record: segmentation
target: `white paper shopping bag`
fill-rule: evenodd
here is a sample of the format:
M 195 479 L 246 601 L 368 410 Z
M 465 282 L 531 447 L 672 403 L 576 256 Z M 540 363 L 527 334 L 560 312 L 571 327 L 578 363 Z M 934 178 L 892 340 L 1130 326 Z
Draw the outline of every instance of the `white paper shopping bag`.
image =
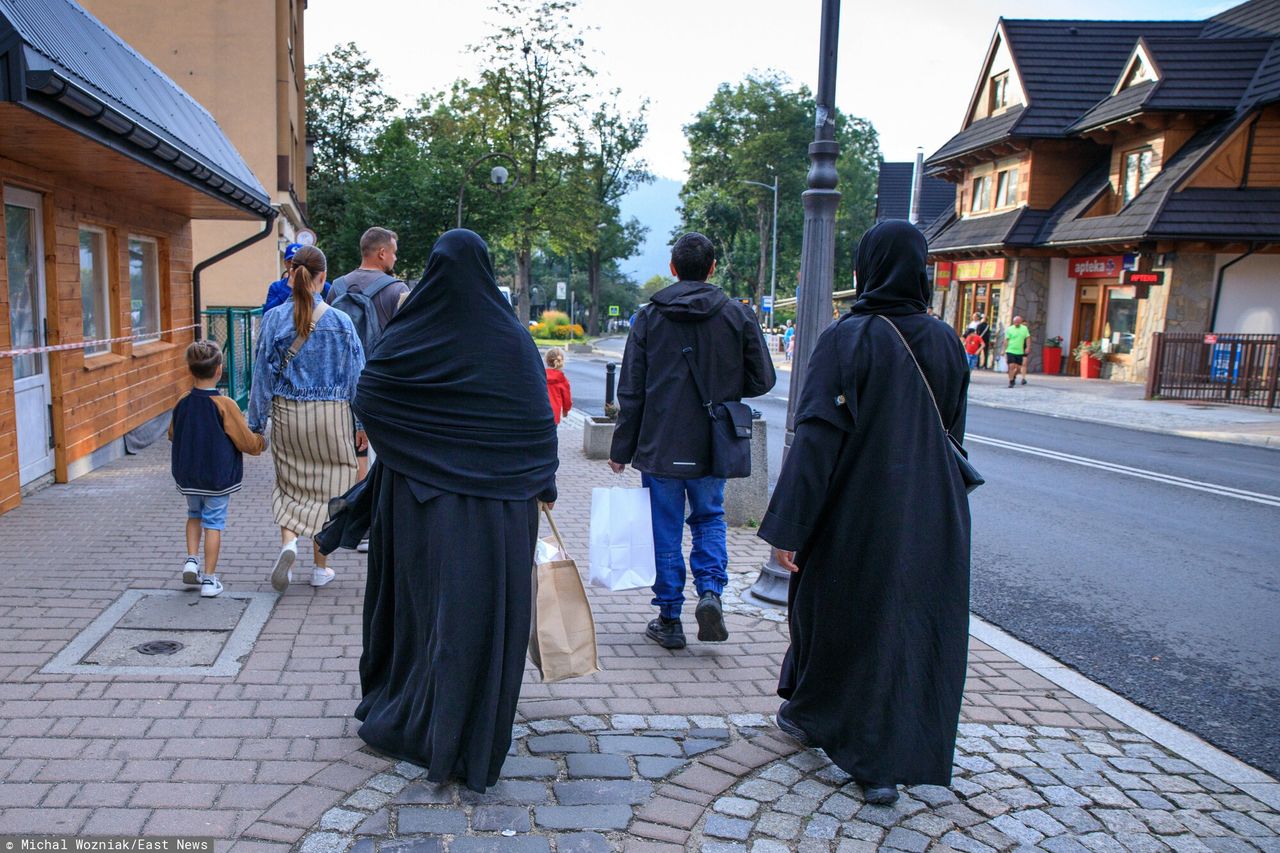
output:
M 592 498 L 589 559 L 589 581 L 593 585 L 616 591 L 653 586 L 656 577 L 655 558 L 649 492 L 648 488 L 594 488 Z

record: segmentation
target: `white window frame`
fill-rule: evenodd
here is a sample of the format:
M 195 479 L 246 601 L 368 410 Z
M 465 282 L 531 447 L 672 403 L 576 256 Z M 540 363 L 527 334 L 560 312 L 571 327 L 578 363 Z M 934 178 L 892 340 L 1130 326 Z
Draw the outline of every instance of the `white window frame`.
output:
M 1124 152 L 1121 173 L 1121 190 L 1122 204 L 1127 205 L 1147 186 L 1154 175 L 1154 149 L 1150 146 L 1145 146 Z M 1130 164 L 1132 160 L 1135 164 L 1133 171 L 1134 185 L 1131 192 L 1130 171 Z M 1148 159 L 1145 173 L 1143 172 L 1142 159 L 1145 154 Z
M 1019 167 L 1015 165 L 998 172 L 996 176 L 996 185 L 994 209 L 1014 207 L 1018 205 L 1018 191 Z
M 132 253 L 133 243 L 146 243 L 152 246 L 155 258 L 153 295 L 155 300 L 156 329 L 154 334 L 148 334 L 144 337 L 134 338 L 134 345 L 144 344 L 160 340 L 163 332 L 162 302 L 160 290 L 161 286 L 160 263 L 160 250 L 159 241 L 155 238 L 147 235 L 129 234 L 128 239 L 130 257 Z M 132 262 L 130 259 L 129 272 L 130 315 L 132 319 L 134 294 L 133 271 Z M 131 323 L 132 334 L 136 335 L 143 331 Z
M 100 242 L 100 255 L 101 269 L 94 270 L 97 280 L 95 289 L 101 302 L 101 318 L 103 327 L 84 334 L 84 340 L 112 338 L 114 328 L 109 269 L 110 264 L 108 235 L 104 229 L 95 225 L 82 224 L 78 225 L 78 243 L 80 234 L 90 233 Z M 84 348 L 84 354 L 86 358 L 111 352 L 112 348 L 110 344 Z M 82 261 L 80 266 L 82 329 L 85 314 L 84 297 L 84 269 Z
M 992 195 L 991 173 L 974 176 L 972 183 L 972 195 L 970 209 L 972 213 L 984 213 L 991 210 Z M 979 193 L 980 186 L 984 191 Z

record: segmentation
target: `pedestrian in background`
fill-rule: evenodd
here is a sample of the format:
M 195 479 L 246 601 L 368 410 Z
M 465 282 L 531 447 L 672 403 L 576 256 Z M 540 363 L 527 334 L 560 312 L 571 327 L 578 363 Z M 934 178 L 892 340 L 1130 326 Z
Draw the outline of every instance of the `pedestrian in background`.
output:
M 763 395 L 775 385 L 776 375 L 763 334 L 750 306 L 729 299 L 721 289 L 706 282 L 715 270 L 714 246 L 706 236 L 692 231 L 679 238 L 672 248 L 671 271 L 679 281 L 655 294 L 648 305 L 639 310 L 625 348 L 617 395 L 620 407 L 608 465 L 619 474 L 630 464 L 642 473 L 642 484 L 649 489 L 656 562 L 653 604 L 659 607 L 658 616 L 647 624 L 646 635 L 667 650 L 686 647 L 681 618 L 687 574 L 681 546 L 687 503 L 693 544 L 688 563 L 699 599 L 695 611 L 701 641 L 724 641 L 728 636 L 720 598 L 727 579 L 727 552 L 723 502 L 725 480 L 711 475 L 711 404 Z M 699 392 L 699 382 L 711 399 L 704 399 Z M 693 377 L 691 362 L 702 378 Z
M 981 358 L 984 347 L 983 341 L 981 335 L 971 326 L 968 331 L 963 343 L 967 358 L 970 371 L 977 369 Z
M 398 237 L 394 231 L 376 226 L 366 230 L 360 240 L 361 265 L 356 269 L 335 279 L 326 294 L 325 301 L 350 317 L 360 339 L 367 359 L 385 326 L 409 291 L 408 285 L 393 274 L 397 257 Z M 361 481 L 367 476 L 370 448 L 356 441 L 357 473 Z M 359 550 L 367 550 L 363 542 Z
M 460 229 L 446 232 L 434 246 L 422 280 L 389 323 L 360 380 L 354 407 L 378 451 L 366 487 L 373 501 L 360 668 L 362 698 L 356 710 L 360 737 L 375 750 L 426 768 L 426 780 L 440 784 L 454 778 L 479 793 L 496 783 L 510 745 L 529 641 L 532 613 L 532 569 L 539 522 L 539 501 L 551 505 L 556 499 L 557 439 L 542 364 L 532 338 L 497 287 L 486 243 L 473 232 Z
M 885 805 L 898 799 L 896 784 L 949 785 L 966 668 L 968 637 L 970 519 L 967 492 L 946 433 L 963 440 L 969 374 L 957 335 L 925 314 L 931 288 L 926 273 L 926 240 L 907 222 L 890 220 L 874 226 L 860 241 L 857 258 L 858 295 L 852 310 L 818 339 L 794 416 L 794 439 L 758 535 L 775 546 L 775 559 L 791 572 L 788 609 L 791 642 L 779 677 L 778 727 L 806 746 L 822 748 L 833 762 L 863 786 L 866 802 Z
M 788 320 L 786 329 L 783 340 L 783 345 L 786 361 L 791 361 L 793 353 L 793 345 L 795 330 L 792 321 Z
M 272 499 L 274 518 L 280 528 L 282 546 L 271 573 L 271 584 L 281 592 L 291 583 L 299 536 L 313 537 L 327 519 L 329 499 L 347 492 L 357 481 L 355 448 L 368 444 L 358 420 L 354 447 L 351 434 L 352 420 L 350 405 L 364 361 L 364 351 L 350 319 L 342 311 L 330 310 L 320 297 L 326 280 L 327 261 L 323 253 L 312 245 L 297 250 L 290 276 L 292 294 L 286 302 L 267 312 L 262 319 L 248 410 L 249 427 L 261 435 L 270 417 L 275 478 Z M 314 566 L 310 585 L 321 587 L 335 578 L 326 558 L 313 543 Z
M 562 371 L 565 361 L 565 354 L 563 350 L 557 347 L 553 347 L 545 354 L 546 371 L 545 371 L 550 404 L 555 422 L 559 424 L 562 417 L 568 415 L 572 407 L 571 387 L 567 378 Z
M 222 374 L 223 357 L 219 344 L 208 339 L 190 343 L 186 351 L 186 362 L 193 381 L 193 389 L 182 396 L 175 406 L 168 433 L 172 443 L 171 471 L 179 491 L 186 497 L 188 509 L 186 536 L 187 555 L 182 572 L 183 583 L 200 588 L 201 597 L 215 597 L 224 590 L 216 571 L 231 493 L 240 490 L 243 473 L 243 453 L 259 455 L 265 447 L 264 437 L 251 432 L 236 402 L 218 392 L 217 383 Z M 204 563 L 202 574 L 199 554 L 202 532 L 204 540 Z
M 1005 345 L 1005 354 L 1008 372 L 1008 388 L 1014 388 L 1017 375 L 1021 374 L 1021 384 L 1026 385 L 1027 366 L 1026 361 L 1029 356 L 1030 346 L 1030 329 L 1024 324 L 1022 316 L 1014 316 L 1011 325 L 1004 331 Z
M 273 282 L 269 285 L 267 293 L 262 309 L 263 316 L 269 310 L 282 304 L 291 297 L 290 274 L 293 268 L 292 260 L 298 250 L 302 249 L 303 245 L 299 243 L 289 243 L 283 253 L 283 260 L 284 274 L 281 279 Z M 329 286 L 326 281 L 323 291 L 324 296 L 328 295 Z

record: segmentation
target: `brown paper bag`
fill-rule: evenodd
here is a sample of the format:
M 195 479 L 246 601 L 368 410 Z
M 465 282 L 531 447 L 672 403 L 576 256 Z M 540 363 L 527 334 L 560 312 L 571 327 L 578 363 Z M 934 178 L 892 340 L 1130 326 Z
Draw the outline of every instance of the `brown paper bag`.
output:
M 599 672 L 594 624 L 589 603 L 575 563 L 568 555 L 550 512 L 544 510 L 562 558 L 535 566 L 533 582 L 534 592 L 534 609 L 529 648 L 530 659 L 539 670 L 543 681 L 549 683 Z

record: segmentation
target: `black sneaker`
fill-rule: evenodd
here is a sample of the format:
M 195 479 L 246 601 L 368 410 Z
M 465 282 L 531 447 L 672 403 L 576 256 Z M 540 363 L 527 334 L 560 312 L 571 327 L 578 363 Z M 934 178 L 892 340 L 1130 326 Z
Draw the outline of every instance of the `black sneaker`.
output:
M 891 805 L 899 799 L 899 793 L 895 785 L 886 783 L 858 782 L 863 790 L 864 801 L 869 804 L 878 805 Z
M 646 636 L 653 640 L 665 649 L 682 649 L 686 647 L 686 640 L 680 619 L 668 620 L 659 616 L 648 623 L 646 630 Z
M 704 642 L 718 642 L 727 640 L 728 634 L 724 621 L 720 596 L 713 592 L 707 591 L 702 594 L 695 611 L 695 616 L 699 626 L 698 639 Z

